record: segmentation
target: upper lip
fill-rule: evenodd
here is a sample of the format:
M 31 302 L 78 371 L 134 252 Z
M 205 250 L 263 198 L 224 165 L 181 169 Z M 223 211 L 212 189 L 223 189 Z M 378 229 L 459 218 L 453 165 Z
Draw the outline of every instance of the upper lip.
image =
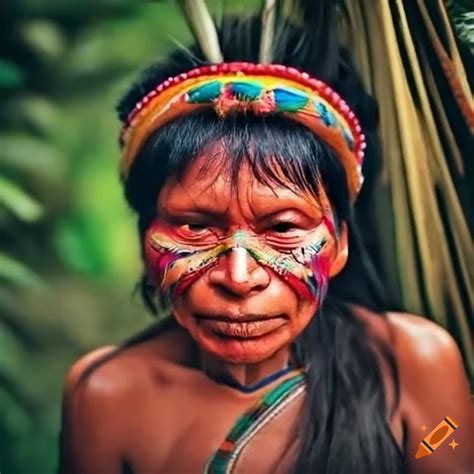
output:
M 228 314 L 217 314 L 213 315 L 207 314 L 198 314 L 198 317 L 202 319 L 211 319 L 221 321 L 234 322 L 241 322 L 260 321 L 277 318 L 282 318 L 285 316 L 282 314 L 276 314 L 272 315 L 264 314 L 236 314 L 232 315 Z

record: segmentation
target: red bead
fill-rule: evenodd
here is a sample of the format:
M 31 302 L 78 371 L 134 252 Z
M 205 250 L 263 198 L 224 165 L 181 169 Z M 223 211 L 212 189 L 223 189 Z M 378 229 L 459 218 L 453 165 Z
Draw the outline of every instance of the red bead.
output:
M 327 97 L 330 97 L 332 92 L 332 89 L 328 86 L 326 86 L 323 91 L 324 95 L 325 93 Z
M 290 76 L 299 76 L 299 71 L 295 68 L 293 67 L 289 67 L 287 70 Z
M 320 81 L 317 80 L 313 78 L 311 78 L 310 80 L 309 78 L 309 83 L 310 87 L 311 87 L 315 90 L 320 90 Z

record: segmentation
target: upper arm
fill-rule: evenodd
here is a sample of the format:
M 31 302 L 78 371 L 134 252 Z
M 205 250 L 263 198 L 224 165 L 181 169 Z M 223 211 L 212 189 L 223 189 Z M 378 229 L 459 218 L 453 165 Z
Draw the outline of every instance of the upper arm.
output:
M 60 460 L 59 473 L 64 474 L 116 474 L 121 472 L 120 445 L 114 412 L 116 408 L 113 393 L 113 381 L 111 386 L 110 375 L 99 369 L 83 378 L 84 371 L 99 358 L 111 349 L 103 348 L 86 355 L 75 363 L 70 369 L 66 378 L 63 400 L 63 408 L 60 447 Z
M 451 336 L 444 329 L 429 321 L 418 317 L 408 316 L 403 324 L 397 348 L 400 370 L 403 398 L 403 416 L 406 428 L 405 452 L 410 471 L 417 474 L 472 473 L 474 462 L 472 456 L 473 422 L 473 408 L 468 383 L 459 349 Z M 418 459 L 414 458 L 419 444 L 447 415 L 458 424 L 458 428 L 431 455 Z M 449 445 L 454 439 L 459 445 L 454 449 Z

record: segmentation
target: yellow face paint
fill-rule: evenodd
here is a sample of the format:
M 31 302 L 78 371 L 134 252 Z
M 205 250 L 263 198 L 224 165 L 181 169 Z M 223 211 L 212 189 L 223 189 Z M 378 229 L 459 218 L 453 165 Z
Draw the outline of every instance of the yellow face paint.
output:
M 173 233 L 157 222 L 153 224 L 147 233 L 145 245 L 148 269 L 154 279 L 163 303 L 168 305 L 172 298 L 178 297 L 193 283 L 218 262 L 220 257 L 229 252 L 235 252 L 236 262 L 235 270 L 237 279 L 245 279 L 247 274 L 247 259 L 252 258 L 259 264 L 273 271 L 293 288 L 301 296 L 312 299 L 319 298 L 326 292 L 329 270 L 328 257 L 320 254 L 328 240 L 328 234 L 335 229 L 329 219 L 324 219 L 322 223 L 301 246 L 295 249 L 283 252 L 266 243 L 262 237 L 253 235 L 241 229 L 227 238 L 208 245 L 184 244 L 173 237 Z

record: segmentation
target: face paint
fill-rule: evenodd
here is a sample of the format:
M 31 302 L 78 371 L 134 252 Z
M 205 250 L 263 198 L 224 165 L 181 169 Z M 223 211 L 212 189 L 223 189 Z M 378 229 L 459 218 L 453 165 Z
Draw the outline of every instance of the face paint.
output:
M 252 257 L 259 264 L 272 270 L 301 296 L 313 300 L 323 299 L 327 289 L 330 262 L 330 258 L 322 252 L 328 241 L 328 234 L 335 236 L 335 227 L 332 217 L 325 215 L 320 225 L 306 236 L 303 243 L 295 249 L 279 249 L 277 245 L 270 245 L 264 237 L 251 234 L 242 230 L 237 231 L 227 238 L 217 238 L 211 243 L 200 242 L 184 243 L 178 239 L 172 229 L 158 222 L 154 223 L 147 232 L 145 246 L 149 274 L 157 286 L 162 304 L 167 306 L 214 265 L 216 265 L 221 256 L 231 251 L 236 253 L 236 274 L 243 278 L 247 271 L 247 258 Z

